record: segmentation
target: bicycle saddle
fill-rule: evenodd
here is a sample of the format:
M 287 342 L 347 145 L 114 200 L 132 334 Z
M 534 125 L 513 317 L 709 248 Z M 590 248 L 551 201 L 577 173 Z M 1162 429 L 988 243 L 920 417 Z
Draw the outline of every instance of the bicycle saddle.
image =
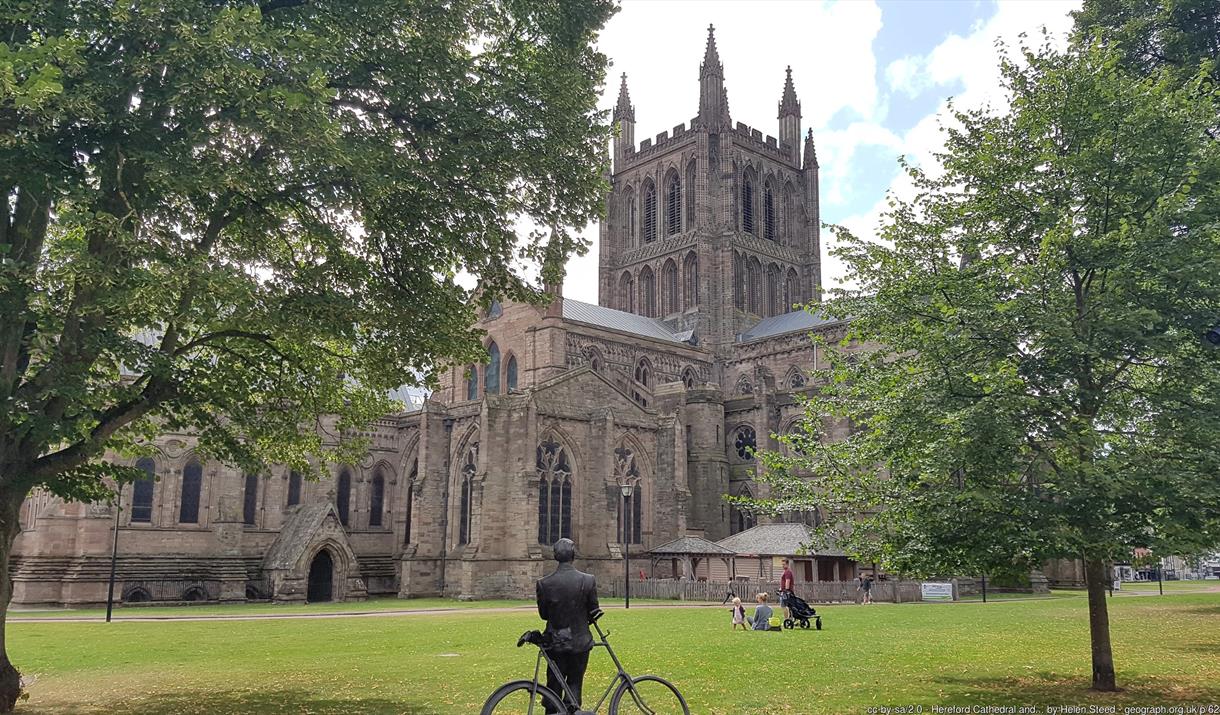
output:
M 537 630 L 531 630 L 522 634 L 517 643 L 517 647 L 522 647 L 524 644 L 529 643 L 536 645 L 541 646 L 543 642 L 543 634 Z
M 604 614 L 603 610 L 599 608 L 589 614 L 589 621 L 591 624 L 597 622 Z

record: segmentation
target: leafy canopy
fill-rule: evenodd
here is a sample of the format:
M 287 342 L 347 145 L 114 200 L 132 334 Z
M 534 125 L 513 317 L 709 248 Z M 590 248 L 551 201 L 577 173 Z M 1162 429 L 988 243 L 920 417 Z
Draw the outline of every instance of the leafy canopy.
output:
M 171 1 L 121 2 L 0 2 L 0 191 L 6 210 L 0 214 L 0 490 L 22 496 L 35 485 L 74 499 L 106 495 L 102 477 L 123 475 L 95 459 L 107 448 L 124 449 L 165 430 L 194 429 L 213 455 L 253 467 L 272 460 L 307 469 L 346 433 L 391 409 L 385 391 L 418 380 L 442 360 L 472 360 L 480 353 L 472 295 L 454 280 L 461 270 L 476 278 L 483 295 L 537 300 L 541 292 L 509 267 L 518 262 L 541 266 L 544 279 L 557 279 L 564 257 L 587 248 L 574 233 L 600 210 L 608 123 L 595 107 L 607 60 L 591 45 L 614 8 L 608 0 L 449 2 L 358 0 Z M 551 230 L 520 241 L 514 228 L 522 220 Z
M 832 350 L 833 366 L 820 374 L 821 392 L 807 402 L 802 430 L 788 439 L 792 455 L 765 454 L 771 498 L 755 506 L 780 511 L 825 507 L 851 523 L 848 551 L 906 573 L 1027 572 L 1047 559 L 1064 556 L 1103 559 L 1142 544 L 1166 554 L 1220 541 L 1220 353 L 1201 338 L 1220 318 L 1220 145 L 1206 134 L 1216 115 L 1216 94 L 1205 68 L 1184 84 L 1166 69 L 1143 76 L 1127 71 L 1114 47 L 1093 42 L 1061 53 L 1042 47 L 1001 66 L 1011 110 L 958 112 L 948 133 L 940 176 L 909 167 L 918 194 L 910 202 L 893 198 L 875 243 L 836 229 L 854 288 L 840 292 L 821 309 L 852 321 L 842 350 Z M 855 428 L 844 441 L 825 440 L 824 424 L 846 421 Z

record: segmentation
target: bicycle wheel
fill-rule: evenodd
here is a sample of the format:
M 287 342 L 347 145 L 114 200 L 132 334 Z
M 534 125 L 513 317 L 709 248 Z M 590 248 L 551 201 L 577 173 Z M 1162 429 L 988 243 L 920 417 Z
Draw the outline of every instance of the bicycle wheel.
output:
M 644 675 L 633 679 L 632 683 L 622 682 L 612 698 L 609 708 L 609 715 L 689 715 L 690 712 L 684 699 L 675 686 L 658 676 Z
M 565 714 L 569 713 L 561 700 L 554 692 L 540 684 L 536 685 L 530 680 L 511 681 L 500 687 L 488 698 L 481 711 L 481 715 L 542 715 L 549 706 L 553 712 Z M 531 690 L 535 691 L 531 699 Z

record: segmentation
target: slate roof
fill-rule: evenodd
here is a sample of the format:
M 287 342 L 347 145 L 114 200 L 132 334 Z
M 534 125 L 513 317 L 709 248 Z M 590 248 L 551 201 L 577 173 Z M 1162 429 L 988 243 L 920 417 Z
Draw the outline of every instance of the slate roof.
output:
M 684 342 L 659 320 L 566 298 L 563 298 L 562 317 L 566 320 L 584 323 L 598 327 L 603 327 L 674 343 Z
M 651 549 L 648 553 L 656 555 L 678 554 L 715 555 L 729 556 L 736 552 L 701 537 L 689 535 Z
M 262 565 L 264 569 L 271 570 L 281 569 L 285 570 L 294 568 L 303 553 L 311 544 L 311 538 L 328 514 L 336 511 L 334 506 L 329 500 L 302 505 L 287 518 L 276 539 L 266 554 Z
M 807 331 L 819 326 L 834 323 L 839 321 L 820 314 L 813 314 L 803 310 L 799 310 L 763 319 L 743 333 L 738 336 L 738 341 L 743 342 L 798 331 Z
M 802 524 L 779 523 L 759 525 L 716 542 L 717 544 L 738 554 L 791 556 L 800 555 L 845 556 L 843 551 L 832 545 L 825 548 L 811 549 L 807 547 L 814 543 L 814 538 L 809 528 Z

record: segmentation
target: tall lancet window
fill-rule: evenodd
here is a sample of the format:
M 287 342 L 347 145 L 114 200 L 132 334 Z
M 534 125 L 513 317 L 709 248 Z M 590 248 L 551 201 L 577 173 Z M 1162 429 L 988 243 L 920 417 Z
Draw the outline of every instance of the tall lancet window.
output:
M 687 165 L 686 178 L 686 214 L 687 230 L 693 229 L 695 223 L 695 196 L 696 174 L 696 161 L 692 159 Z
M 551 545 L 559 539 L 571 537 L 571 507 L 572 471 L 567 453 L 563 446 L 551 438 L 540 443 L 537 448 L 536 467 L 539 480 L 538 529 L 538 540 L 540 544 Z
M 670 175 L 667 187 L 666 210 L 666 235 L 673 235 L 681 232 L 681 188 L 679 179 L 676 173 Z
M 769 180 L 764 187 L 764 238 L 774 241 L 776 238 L 776 218 L 774 194 Z
M 631 497 L 618 496 L 619 507 L 617 536 L 619 543 L 641 544 L 642 538 L 643 504 L 644 499 L 640 473 L 633 451 L 620 445 L 615 451 L 614 481 L 618 484 L 631 484 L 634 488 Z
M 484 385 L 485 394 L 498 394 L 500 385 L 501 354 L 497 344 L 493 341 L 489 346 L 489 361 L 485 368 Z
M 692 252 L 685 257 L 683 264 L 683 305 L 686 310 L 693 308 L 698 305 L 698 262 L 696 254 Z
M 743 181 L 741 195 L 741 204 L 742 228 L 745 233 L 755 234 L 754 207 L 754 189 L 752 180 L 748 175 Z
M 474 441 L 468 449 L 463 467 L 459 476 L 460 482 L 459 526 L 458 545 L 464 545 L 470 542 L 472 529 L 474 477 L 477 470 L 478 443 Z
M 656 239 L 657 235 L 657 193 L 654 185 L 649 181 L 644 188 L 643 209 L 643 239 L 644 243 L 649 243 Z

